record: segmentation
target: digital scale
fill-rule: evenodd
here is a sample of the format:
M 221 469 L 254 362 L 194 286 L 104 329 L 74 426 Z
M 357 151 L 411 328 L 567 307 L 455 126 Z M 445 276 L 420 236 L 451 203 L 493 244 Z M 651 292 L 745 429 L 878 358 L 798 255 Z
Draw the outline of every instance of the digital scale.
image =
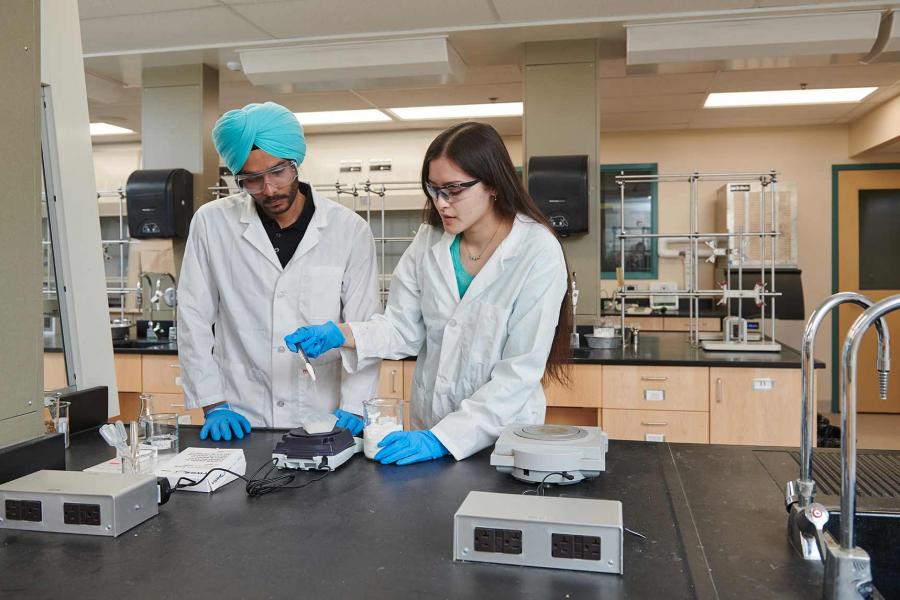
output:
M 301 426 L 286 433 L 274 448 L 272 456 L 277 468 L 308 470 L 335 470 L 363 449 L 363 440 L 352 435 L 348 429 L 341 427 L 335 427 L 330 432 L 310 434 Z
M 605 456 L 608 449 L 608 435 L 597 427 L 589 427 L 543 424 L 514 424 L 507 427 L 500 436 L 490 457 L 490 464 L 496 467 L 498 471 L 509 474 L 522 481 L 533 483 L 549 483 L 565 485 L 577 483 L 585 479 L 595 477 L 605 470 Z M 565 473 L 572 478 L 564 477 L 559 473 Z

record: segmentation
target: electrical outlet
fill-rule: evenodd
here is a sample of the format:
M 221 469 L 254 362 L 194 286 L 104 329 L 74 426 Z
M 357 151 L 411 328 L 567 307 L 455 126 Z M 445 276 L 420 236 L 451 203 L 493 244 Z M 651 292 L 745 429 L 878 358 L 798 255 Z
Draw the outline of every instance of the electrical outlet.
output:
M 601 558 L 601 541 L 600 537 L 594 536 L 582 536 L 578 535 L 551 533 L 551 556 L 559 558 L 590 560 L 595 560 L 599 561 Z
M 519 530 L 511 530 L 476 527 L 474 533 L 474 550 L 481 552 L 493 552 L 509 554 L 522 554 L 522 532 Z
M 65 524 L 99 526 L 101 525 L 101 507 L 97 504 L 64 503 L 63 508 L 63 519 Z
M 42 505 L 40 501 L 23 501 L 19 504 L 21 505 L 21 517 L 23 521 L 38 522 L 42 522 Z

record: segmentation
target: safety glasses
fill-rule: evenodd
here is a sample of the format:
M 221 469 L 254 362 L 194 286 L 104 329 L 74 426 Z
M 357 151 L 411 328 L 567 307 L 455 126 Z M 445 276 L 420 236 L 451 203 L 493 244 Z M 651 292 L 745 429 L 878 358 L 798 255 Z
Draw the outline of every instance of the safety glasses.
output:
M 452 204 L 462 199 L 461 194 L 466 190 L 481 182 L 478 178 L 470 181 L 450 183 L 443 186 L 435 186 L 426 182 L 425 187 L 428 194 L 435 202 L 442 198 L 449 203 Z
M 242 189 L 251 194 L 259 193 L 263 191 L 267 180 L 276 188 L 280 188 L 290 184 L 298 177 L 295 161 L 292 160 L 279 163 L 267 170 L 255 173 L 243 173 L 235 176 L 235 181 Z

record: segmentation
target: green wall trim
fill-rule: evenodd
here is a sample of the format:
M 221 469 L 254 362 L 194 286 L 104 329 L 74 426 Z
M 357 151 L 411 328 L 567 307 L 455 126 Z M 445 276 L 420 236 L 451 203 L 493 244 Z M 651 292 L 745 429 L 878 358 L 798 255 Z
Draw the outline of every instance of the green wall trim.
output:
M 658 278 L 659 260 L 657 249 L 658 238 L 651 238 L 651 272 L 625 272 L 625 279 L 638 280 L 654 280 Z M 600 168 L 601 174 L 612 172 L 633 170 L 648 171 L 652 174 L 658 174 L 658 163 L 620 163 L 616 164 L 602 164 Z M 658 184 L 654 182 L 651 186 L 651 233 L 658 233 Z M 601 271 L 601 279 L 616 279 L 615 271 Z M 601 231 L 601 249 L 602 247 L 602 229 Z M 603 201 L 601 189 L 601 206 Z M 601 266 L 603 261 L 601 256 Z
M 832 251 L 831 255 L 832 265 L 832 293 L 838 293 L 839 277 L 839 257 L 838 246 L 839 239 L 838 216 L 838 194 L 839 172 L 845 171 L 900 169 L 900 163 L 865 163 L 863 164 L 842 164 L 832 165 L 832 196 L 831 200 L 832 208 Z M 832 381 L 832 413 L 839 413 L 838 399 L 839 395 L 839 331 L 838 314 L 833 314 L 832 319 L 832 347 L 831 351 Z

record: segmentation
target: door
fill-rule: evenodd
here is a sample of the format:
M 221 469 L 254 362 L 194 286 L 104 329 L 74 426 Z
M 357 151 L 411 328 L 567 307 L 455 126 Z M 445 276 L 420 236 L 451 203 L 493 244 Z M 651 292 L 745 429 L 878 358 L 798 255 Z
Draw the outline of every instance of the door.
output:
M 837 190 L 836 205 L 833 212 L 836 224 L 835 257 L 836 288 L 840 291 L 856 291 L 875 301 L 900 293 L 900 178 L 900 168 L 890 168 L 897 166 L 855 165 L 848 169 L 836 167 Z M 860 412 L 881 413 L 900 413 L 900 377 L 895 366 L 890 378 L 888 401 L 879 400 L 877 377 L 875 372 L 876 334 L 873 326 L 866 334 L 859 351 L 858 372 L 858 408 Z M 833 405 L 836 412 L 839 398 L 839 354 L 848 330 L 861 311 L 857 306 L 844 305 L 839 308 L 839 316 L 833 356 Z M 900 356 L 900 311 L 888 314 L 887 321 L 892 333 L 892 356 Z

